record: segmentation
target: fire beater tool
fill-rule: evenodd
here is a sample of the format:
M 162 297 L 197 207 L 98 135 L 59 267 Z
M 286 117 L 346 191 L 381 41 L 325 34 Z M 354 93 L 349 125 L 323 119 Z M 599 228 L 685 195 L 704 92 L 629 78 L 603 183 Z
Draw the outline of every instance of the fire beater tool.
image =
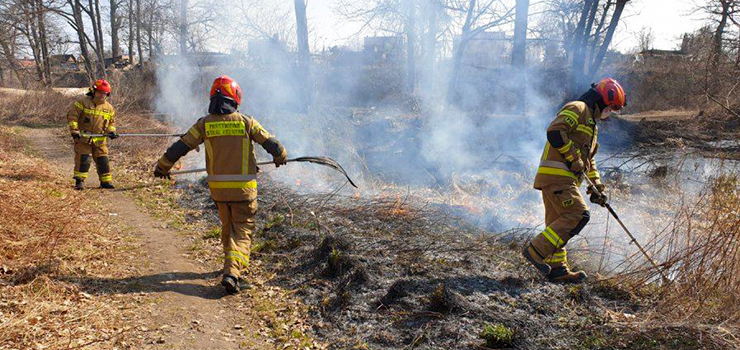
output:
M 343 174 L 348 181 L 353 187 L 358 188 L 358 187 L 352 180 L 342 166 L 334 160 L 328 157 L 308 157 L 300 157 L 289 159 L 285 162 L 305 162 L 317 164 L 329 167 Z M 179 175 L 202 172 L 206 172 L 206 168 L 196 168 L 198 169 L 193 169 L 177 171 L 173 171 L 169 174 L 174 175 Z M 267 161 L 263 162 L 258 162 L 257 165 L 263 165 L 274 164 L 274 161 Z

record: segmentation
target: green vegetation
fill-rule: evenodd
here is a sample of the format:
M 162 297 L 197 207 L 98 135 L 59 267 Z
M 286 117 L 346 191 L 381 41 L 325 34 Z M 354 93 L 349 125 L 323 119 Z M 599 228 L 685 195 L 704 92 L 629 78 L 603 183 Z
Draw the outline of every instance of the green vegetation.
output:
M 483 329 L 480 335 L 481 339 L 485 340 L 484 346 L 488 348 L 507 348 L 512 346 L 514 334 L 513 330 L 500 323 L 494 324 L 486 324 Z

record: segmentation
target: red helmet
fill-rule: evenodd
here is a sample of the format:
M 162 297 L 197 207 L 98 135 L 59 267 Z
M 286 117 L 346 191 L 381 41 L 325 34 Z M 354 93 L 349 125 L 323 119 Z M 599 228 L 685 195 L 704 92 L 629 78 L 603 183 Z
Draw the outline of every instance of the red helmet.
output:
M 614 79 L 610 78 L 603 78 L 596 86 L 596 90 L 602 98 L 605 104 L 612 107 L 612 110 L 618 111 L 619 110 L 626 105 L 626 95 L 624 90 L 620 84 Z
M 225 97 L 229 98 L 235 101 L 239 105 L 241 104 L 242 92 L 239 84 L 227 75 L 221 75 L 215 79 L 211 88 L 210 93 L 210 98 L 212 98 L 219 92 Z
M 94 84 L 92 88 L 95 90 L 105 92 L 105 93 L 110 94 L 111 90 L 111 86 L 107 81 L 103 79 L 98 79 Z

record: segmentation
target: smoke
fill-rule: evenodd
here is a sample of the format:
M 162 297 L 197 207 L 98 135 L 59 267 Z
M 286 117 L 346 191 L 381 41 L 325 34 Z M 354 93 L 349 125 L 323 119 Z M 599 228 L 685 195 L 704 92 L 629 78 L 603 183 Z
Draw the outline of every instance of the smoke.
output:
M 540 193 L 531 187 L 545 140 L 545 131 L 563 101 L 557 82 L 564 81 L 563 72 L 534 62 L 523 72 L 515 72 L 505 63 L 486 68 L 463 64 L 451 105 L 446 100 L 451 61 L 443 60 L 434 65 L 416 65 L 420 77 L 434 76 L 435 86 L 418 86 L 415 95 L 406 91 L 404 60 L 379 59 L 375 52 L 358 52 L 337 48 L 322 53 L 311 67 L 312 84 L 309 92 L 313 102 L 306 112 L 304 103 L 306 94 L 294 55 L 287 46 L 271 37 L 248 42 L 249 53 L 236 53 L 212 59 L 206 54 L 164 57 L 158 65 L 157 76 L 160 93 L 156 101 L 157 111 L 171 116 L 170 122 L 184 132 L 207 111 L 207 92 L 215 76 L 228 74 L 239 82 L 244 92 L 244 102 L 239 111 L 253 116 L 285 145 L 291 156 L 329 156 L 342 164 L 361 189 L 356 192 L 348 187 L 342 176 L 326 168 L 308 164 L 291 164 L 276 170 L 270 165 L 260 170 L 300 192 L 327 192 L 345 185 L 342 194 L 363 196 L 415 194 L 490 231 L 499 232 L 516 228 L 543 230 L 544 210 Z M 619 195 L 613 203 L 616 208 L 625 208 L 623 219 L 641 235 L 649 227 L 659 231 L 666 222 L 650 218 L 652 214 L 670 217 L 668 202 L 659 213 L 639 209 L 650 204 L 655 185 L 633 185 L 642 192 Z M 611 242 L 620 249 L 628 246 L 604 210 L 592 207 L 592 221 L 571 246 L 600 252 Z M 202 165 L 205 155 L 192 152 L 185 162 L 186 167 Z M 602 148 L 597 157 L 597 164 L 613 156 L 608 148 Z M 519 99 L 526 99 L 526 114 L 513 113 Z M 256 146 L 258 160 L 270 160 L 269 155 Z M 625 248 L 619 255 L 626 256 L 630 250 Z M 525 81 L 523 91 L 517 88 Z
M 491 230 L 503 230 L 515 226 L 531 226 L 540 221 L 538 194 L 531 188 L 534 171 L 544 144 L 544 130 L 558 107 L 540 91 L 542 84 L 535 69 L 526 72 L 527 77 L 508 72 L 505 65 L 487 72 L 484 78 L 477 70 L 462 70 L 460 88 L 455 103 L 448 105 L 444 101 L 450 62 L 440 62 L 436 72 L 426 72 L 419 66 L 419 76 L 439 75 L 435 89 L 417 88 L 430 92 L 420 97 L 407 94 L 403 61 L 379 59 L 366 53 L 336 49 L 324 54 L 324 59 L 313 65 L 313 103 L 307 113 L 302 112 L 302 88 L 294 57 L 285 45 L 271 39 L 250 41 L 248 54 L 228 55 L 217 60 L 210 59 L 208 54 L 164 57 L 158 65 L 157 75 L 160 91 L 155 104 L 157 111 L 171 116 L 170 122 L 184 132 L 207 111 L 207 92 L 213 79 L 220 74 L 228 74 L 239 82 L 244 92 L 244 102 L 239 111 L 253 116 L 268 130 L 284 143 L 291 156 L 309 156 L 324 155 L 336 159 L 360 185 L 362 195 L 377 195 L 380 190 L 377 180 L 384 184 L 423 189 L 435 188 L 441 202 L 454 208 L 464 206 L 484 217 L 475 219 Z M 325 191 L 343 185 L 343 177 L 324 168 L 310 165 L 291 164 L 277 171 L 267 165 L 261 170 L 301 191 Z M 506 91 L 511 81 L 527 81 L 526 96 L 513 97 L 506 94 L 490 95 L 490 91 Z M 516 98 L 526 98 L 528 114 L 518 115 L 510 113 Z M 186 162 L 187 167 L 203 165 L 203 154 L 191 154 Z M 260 151 L 257 158 L 268 161 L 269 155 Z M 502 207 L 497 200 L 503 196 L 508 203 Z

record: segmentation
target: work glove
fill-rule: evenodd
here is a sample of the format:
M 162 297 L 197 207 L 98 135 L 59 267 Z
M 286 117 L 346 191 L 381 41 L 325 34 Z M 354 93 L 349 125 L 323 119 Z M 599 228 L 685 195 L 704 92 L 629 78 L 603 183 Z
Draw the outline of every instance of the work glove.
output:
M 567 165 L 570 171 L 577 175 L 580 175 L 583 171 L 585 167 L 584 163 L 581 158 L 577 158 L 572 162 L 566 161 L 566 165 Z
M 110 132 L 106 135 L 111 139 L 115 139 L 119 137 L 119 135 L 115 132 Z
M 72 131 L 71 134 L 72 138 L 76 141 L 80 139 L 81 137 L 80 132 L 76 130 L 74 131 Z
M 169 171 L 166 171 L 163 169 L 158 165 L 155 167 L 154 173 L 153 173 L 155 177 L 165 179 L 171 179 L 171 175 Z
M 278 156 L 274 156 L 273 159 L 274 165 L 275 163 L 276 168 L 287 163 L 287 152 L 284 152 Z
M 593 190 L 593 188 L 589 186 L 586 192 L 590 194 L 590 201 L 601 206 L 605 206 L 608 200 L 608 197 L 605 190 L 605 185 L 601 184 L 594 184 L 599 193 Z

